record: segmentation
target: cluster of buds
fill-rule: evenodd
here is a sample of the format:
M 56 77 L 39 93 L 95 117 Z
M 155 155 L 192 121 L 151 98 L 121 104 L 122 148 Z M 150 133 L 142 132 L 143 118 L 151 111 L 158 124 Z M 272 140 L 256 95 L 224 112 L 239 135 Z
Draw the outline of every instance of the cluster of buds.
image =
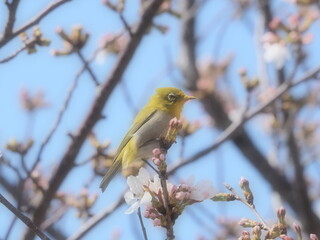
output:
M 165 172 L 166 170 L 167 165 L 166 164 L 166 154 L 163 152 L 158 148 L 157 148 L 152 151 L 153 153 L 152 162 L 156 165 L 160 172 Z
M 305 57 L 304 53 L 301 50 L 301 45 L 305 45 L 310 43 L 313 39 L 313 35 L 307 32 L 318 17 L 318 13 L 312 10 L 302 11 L 301 13 L 297 13 L 290 16 L 287 21 L 283 21 L 279 18 L 274 18 L 269 24 L 271 31 L 264 34 L 262 38 L 263 45 L 265 52 L 264 57 L 267 62 L 273 62 L 279 70 L 282 68 L 285 62 L 289 57 L 289 53 L 287 47 L 288 44 L 292 44 L 292 46 L 296 49 L 298 56 L 300 60 Z
M 64 43 L 64 48 L 61 50 L 54 50 L 53 49 L 52 54 L 56 56 L 62 56 L 69 55 L 73 53 L 78 51 L 84 47 L 89 37 L 89 33 L 84 33 L 83 30 L 82 26 L 79 25 L 72 28 L 71 34 L 67 35 L 61 27 L 56 28 L 56 31 L 60 37 L 64 40 L 63 45 Z
M 32 38 L 28 38 L 30 37 L 24 32 L 20 34 L 20 37 L 22 41 L 25 45 L 28 54 L 31 54 L 36 52 L 36 46 L 49 46 L 51 41 L 48 39 L 44 38 L 40 29 L 36 26 L 33 31 Z
M 28 141 L 24 143 L 20 142 L 19 143 L 16 139 L 12 139 L 7 143 L 6 143 L 5 147 L 12 152 L 17 153 L 21 155 L 25 155 L 33 145 L 34 141 L 32 139 L 26 140 Z
M 234 56 L 230 55 L 224 59 L 220 61 L 214 61 L 213 59 L 209 59 L 203 60 L 198 63 L 199 69 L 199 78 L 197 82 L 197 89 L 202 92 L 200 93 L 206 94 L 210 94 L 215 90 L 217 81 L 223 76 L 224 76 Z
M 261 238 L 262 233 L 261 231 L 261 227 L 259 226 L 254 226 L 251 231 L 251 235 L 248 231 L 243 231 L 241 235 L 238 239 L 239 240 L 260 240 Z
M 259 80 L 257 77 L 251 78 L 248 77 L 246 69 L 240 69 L 239 72 L 240 77 L 243 85 L 246 89 L 249 92 L 253 91 L 258 86 L 259 86 L 260 81 Z
M 85 188 L 83 189 L 82 189 L 79 195 L 75 197 L 69 194 L 61 192 L 57 193 L 56 198 L 58 199 L 64 204 L 68 206 L 74 207 L 77 211 L 77 217 L 85 219 L 92 216 L 91 212 L 90 211 L 92 207 L 95 203 L 97 199 L 97 194 L 94 194 L 90 195 L 88 191 L 89 190 Z
M 102 38 L 101 43 L 101 49 L 103 49 L 106 53 L 115 54 L 119 54 L 124 49 L 128 42 L 128 36 L 123 34 L 113 34 L 109 33 Z
M 108 54 L 115 55 L 116 55 L 123 51 L 123 50 L 127 44 L 129 39 L 128 35 L 122 34 L 116 34 L 110 33 L 102 37 L 98 54 L 97 53 L 96 59 L 97 63 L 102 64 L 105 60 Z
M 271 41 L 278 41 L 281 39 L 286 43 L 301 44 L 309 44 L 312 40 L 314 36 L 310 33 L 306 33 L 314 22 L 319 18 L 318 13 L 313 10 L 309 10 L 307 11 L 301 11 L 303 12 L 293 14 L 289 16 L 286 22 L 278 18 L 274 18 L 269 24 L 270 27 L 273 31 L 274 35 L 269 37 Z M 281 38 L 280 33 L 284 33 L 284 37 Z M 275 34 L 276 31 L 279 31 L 279 34 Z
M 31 113 L 32 112 L 38 109 L 47 107 L 49 104 L 44 99 L 44 95 L 42 91 L 39 91 L 32 96 L 29 91 L 25 90 L 22 90 L 21 93 L 21 102 L 22 108 Z
M 169 123 L 169 128 L 165 137 L 163 138 L 162 136 L 160 139 L 160 148 L 166 150 L 170 148 L 172 144 L 176 141 L 176 138 L 180 129 L 182 128 L 182 121 L 178 119 L 176 117 L 172 119 L 171 119 Z

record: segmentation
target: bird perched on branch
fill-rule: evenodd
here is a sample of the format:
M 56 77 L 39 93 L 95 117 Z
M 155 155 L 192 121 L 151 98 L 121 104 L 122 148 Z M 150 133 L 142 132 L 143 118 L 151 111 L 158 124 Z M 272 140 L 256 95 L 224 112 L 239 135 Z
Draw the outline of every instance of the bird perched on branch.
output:
M 172 87 L 167 87 L 163 88 L 158 88 L 155 93 L 144 107 L 137 115 L 128 131 L 117 150 L 115 157 L 111 166 L 101 182 L 100 187 L 104 192 L 112 179 L 121 168 L 126 168 L 130 166 L 130 164 L 136 161 L 147 160 L 152 157 L 152 150 L 159 147 L 159 138 L 165 135 L 169 127 L 169 121 L 174 117 L 179 118 L 184 104 L 187 100 L 195 99 L 195 97 L 186 95 L 182 90 Z

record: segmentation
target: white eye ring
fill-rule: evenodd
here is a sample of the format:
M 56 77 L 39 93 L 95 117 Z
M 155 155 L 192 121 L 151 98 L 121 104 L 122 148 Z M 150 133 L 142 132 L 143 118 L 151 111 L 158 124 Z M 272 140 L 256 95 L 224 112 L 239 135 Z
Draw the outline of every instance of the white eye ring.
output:
M 168 99 L 170 102 L 174 102 L 176 99 L 176 97 L 174 93 L 169 93 L 168 95 Z

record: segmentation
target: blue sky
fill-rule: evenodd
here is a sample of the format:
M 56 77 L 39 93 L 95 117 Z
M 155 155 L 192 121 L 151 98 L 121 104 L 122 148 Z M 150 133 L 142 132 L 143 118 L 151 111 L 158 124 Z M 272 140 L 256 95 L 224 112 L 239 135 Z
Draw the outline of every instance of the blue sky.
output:
M 99 1 L 76 0 L 66 4 L 48 16 L 39 26 L 45 37 L 50 38 L 52 42 L 50 47 L 39 48 L 36 54 L 28 55 L 24 52 L 8 63 L 0 65 L 0 101 L 1 126 L 0 131 L 0 146 L 2 151 L 6 142 L 12 137 L 22 141 L 29 137 L 37 140 L 27 157 L 30 166 L 40 145 L 54 122 L 76 73 L 81 67 L 81 61 L 75 56 L 55 57 L 50 54 L 50 49 L 61 49 L 62 42 L 55 32 L 57 25 L 69 32 L 72 27 L 81 23 L 85 31 L 90 32 L 90 40 L 82 52 L 86 57 L 90 56 L 99 43 L 99 39 L 107 33 L 120 31 L 122 23 L 116 14 L 107 8 Z M 201 10 L 197 23 L 197 32 L 206 36 L 197 49 L 198 59 L 215 58 L 213 55 L 218 52 L 220 59 L 231 53 L 235 56 L 229 74 L 234 92 L 238 98 L 240 105 L 244 103 L 245 94 L 238 76 L 238 69 L 245 66 L 251 76 L 257 75 L 256 40 L 248 30 L 255 22 L 256 13 L 251 10 L 246 18 L 247 25 L 238 20 L 232 21 L 224 31 L 219 30 L 222 25 L 232 17 L 232 9 L 228 0 L 207 1 L 205 8 Z M 175 84 L 177 78 L 181 81 L 182 77 L 177 70 L 168 73 L 168 57 L 175 64 L 179 49 L 179 21 L 173 17 L 166 14 L 155 19 L 157 23 L 167 25 L 170 31 L 164 35 L 155 30 L 144 38 L 125 74 L 123 80 L 136 107 L 141 108 L 153 93 L 155 88 L 166 86 L 180 86 Z M 218 190 L 223 190 L 222 183 L 227 182 L 236 187 L 241 175 L 249 179 L 255 196 L 257 208 L 267 220 L 275 217 L 270 210 L 271 206 L 269 198 L 271 193 L 269 187 L 234 147 L 231 143 L 226 143 L 216 151 L 208 155 L 197 163 L 188 165 L 177 173 L 177 180 L 194 174 L 197 180 L 210 179 Z M 92 105 L 96 90 L 88 74 L 81 75 L 80 82 L 62 122 L 43 155 L 42 172 L 49 177 L 64 153 L 70 141 L 67 133 L 76 131 Z M 95 126 L 94 131 L 102 142 L 108 138 L 112 143 L 112 148 L 116 148 L 132 121 L 134 113 L 126 101 L 120 84 L 112 95 L 104 110 L 106 118 Z M 116 230 L 121 229 L 121 239 L 135 239 L 132 226 L 141 234 L 136 215 L 130 216 L 124 214 L 126 206 L 119 209 L 92 231 L 84 239 L 110 239 L 110 234 Z M 30 128 L 28 116 L 21 108 L 19 95 L 22 89 L 27 89 L 34 93 L 41 89 L 45 94 L 45 98 L 51 106 L 38 112 L 32 120 L 33 126 L 31 134 L 26 136 Z M 177 239 L 194 239 L 202 233 L 206 236 L 212 236 L 215 232 L 208 232 L 205 226 L 200 226 L 195 223 L 187 208 L 177 222 L 175 229 Z M 100 179 L 96 179 L 89 187 L 90 192 L 100 194 L 93 212 L 97 212 L 113 202 L 125 188 L 125 180 L 119 176 L 112 183 L 105 194 L 101 194 L 98 188 Z M 241 217 L 253 217 L 252 213 L 239 203 L 220 203 L 206 202 L 200 204 L 214 216 L 231 216 L 237 219 Z M 187 141 L 186 157 L 213 143 L 219 133 L 208 127 L 204 127 Z M 62 190 L 76 195 L 90 176 L 89 165 L 77 168 L 63 183 Z M 47 5 L 51 1 L 21 1 L 16 26 L 20 26 Z M 57 224 L 65 230 L 66 235 L 71 235 L 81 225 L 81 221 L 75 218 L 75 211 L 73 210 Z M 198 101 L 187 103 L 184 110 L 184 116 L 190 120 L 205 119 L 206 115 Z M 116 58 L 109 55 L 103 66 L 93 62 L 92 66 L 100 82 L 105 80 L 114 64 Z M 125 16 L 128 22 L 133 22 L 139 19 L 138 0 L 127 1 Z M 260 142 L 262 131 L 248 125 L 251 135 L 263 152 L 270 152 L 270 142 Z M 164 230 L 152 227 L 150 221 L 144 219 L 150 239 L 164 239 Z M 21 45 L 18 37 L 0 50 L 1 60 Z M 93 153 L 90 145 L 87 141 L 76 161 L 82 161 Z M 0 29 L 3 28 L 6 17 L 6 9 L 4 3 L 0 7 Z M 179 141 L 169 152 L 169 159 L 174 159 L 179 155 Z M 12 239 L 16 239 L 22 230 L 22 223 L 17 223 Z M 214 48 L 221 37 L 221 32 L 225 32 L 221 47 L 218 51 Z M 11 214 L 0 205 L 0 214 L 12 218 Z M 210 227 L 216 220 L 202 217 L 206 224 Z M 199 208 L 195 205 L 188 208 L 199 213 Z M 5 152 L 9 158 L 16 159 L 15 155 Z M 0 231 L 0 239 L 5 234 Z

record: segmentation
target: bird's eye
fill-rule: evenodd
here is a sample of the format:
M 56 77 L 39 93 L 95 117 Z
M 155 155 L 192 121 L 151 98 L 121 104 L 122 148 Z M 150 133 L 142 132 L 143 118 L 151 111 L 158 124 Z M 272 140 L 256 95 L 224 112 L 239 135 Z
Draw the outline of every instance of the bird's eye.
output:
M 176 99 L 176 98 L 175 94 L 171 93 L 169 94 L 168 95 L 168 99 L 170 102 L 174 102 Z

